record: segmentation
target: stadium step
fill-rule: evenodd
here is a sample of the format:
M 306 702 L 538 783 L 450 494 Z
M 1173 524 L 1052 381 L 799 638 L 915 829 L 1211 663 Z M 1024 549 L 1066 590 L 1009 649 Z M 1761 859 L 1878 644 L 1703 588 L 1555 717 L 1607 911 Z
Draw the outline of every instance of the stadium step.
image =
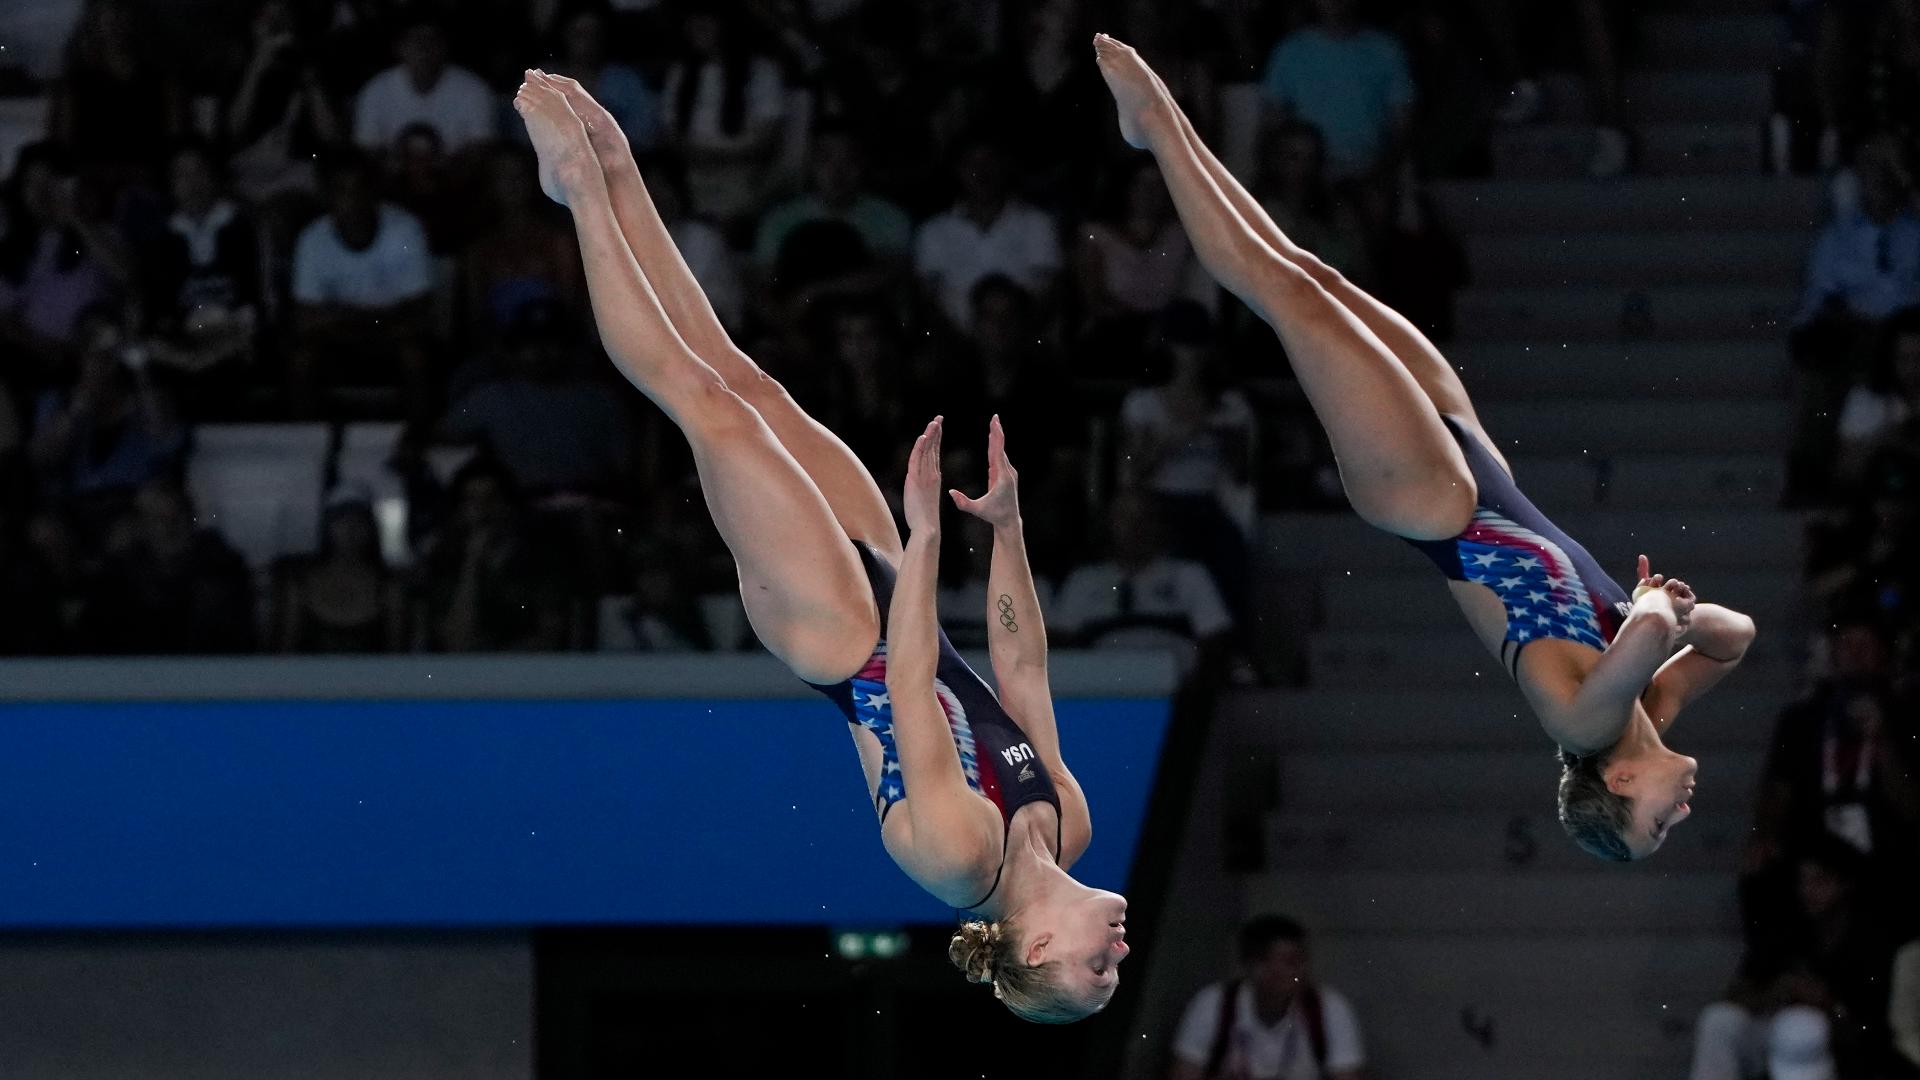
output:
M 1814 241 L 1812 233 L 1796 229 L 1670 232 L 1562 232 L 1479 234 L 1466 239 L 1473 282 L 1484 287 L 1543 285 L 1559 286 L 1592 285 L 1630 286 L 1705 283 L 1774 286 L 1797 277 Z
M 1785 401 L 1749 398 L 1721 401 L 1663 393 L 1658 395 L 1484 403 L 1475 408 L 1483 426 L 1509 460 L 1515 455 L 1629 456 L 1692 453 L 1784 453 L 1790 432 L 1791 406 Z
M 1451 225 L 1467 235 L 1506 232 L 1595 232 L 1659 230 L 1816 229 L 1825 219 L 1827 200 L 1825 181 L 1808 177 L 1630 177 L 1610 181 L 1499 179 L 1437 182 L 1432 189 Z
M 1540 933 L 1572 936 L 1655 925 L 1674 933 L 1722 934 L 1737 929 L 1737 902 L 1729 882 L 1719 872 L 1700 872 L 1657 857 L 1630 864 L 1591 863 L 1593 869 L 1577 873 L 1277 872 L 1248 875 L 1244 882 L 1248 911 L 1286 911 L 1325 936 L 1353 933 L 1435 935 L 1462 933 Z M 1716 990 L 1726 976 L 1715 972 Z
M 1632 124 L 1636 175 L 1677 176 L 1753 173 L 1762 168 L 1763 124 L 1761 116 L 1732 120 L 1691 120 Z M 1504 178 L 1572 178 L 1585 176 L 1598 139 L 1598 129 L 1587 123 L 1537 123 L 1496 129 L 1491 140 L 1495 175 Z
M 1455 306 L 1460 335 L 1483 341 L 1538 340 L 1683 340 L 1757 338 L 1772 342 L 1781 339 L 1798 302 L 1797 291 L 1781 286 L 1722 284 L 1671 285 L 1656 283 L 1642 286 L 1517 286 L 1469 288 L 1458 295 Z
M 1446 351 L 1476 401 L 1502 399 L 1616 397 L 1624 393 L 1667 394 L 1689 398 L 1780 398 L 1787 389 L 1788 367 L 1784 345 L 1778 341 L 1736 340 L 1731 341 L 1598 343 L 1584 342 L 1494 343 L 1454 343 Z
M 1772 83 L 1765 69 L 1740 70 L 1629 70 L 1623 74 L 1621 90 L 1622 108 L 1628 121 L 1744 121 L 1757 123 L 1771 111 Z M 1542 79 L 1548 103 L 1548 115 L 1562 121 L 1589 121 L 1591 117 L 1587 79 L 1573 72 L 1555 72 Z
M 1659 70 L 1771 70 L 1785 56 L 1786 28 L 1782 17 L 1767 12 L 1715 14 L 1679 11 L 1640 16 L 1640 47 L 1636 60 L 1642 67 Z

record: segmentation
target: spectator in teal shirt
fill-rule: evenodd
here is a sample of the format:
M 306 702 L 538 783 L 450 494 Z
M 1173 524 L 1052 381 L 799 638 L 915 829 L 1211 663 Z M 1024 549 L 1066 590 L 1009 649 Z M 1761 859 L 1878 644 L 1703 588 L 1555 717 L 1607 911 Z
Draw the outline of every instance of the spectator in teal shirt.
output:
M 912 221 L 900 207 L 866 191 L 862 151 L 851 132 L 829 128 L 815 135 L 810 159 L 808 192 L 772 208 L 759 224 L 754 250 L 754 265 L 783 289 L 808 288 L 826 294 L 872 292 L 904 270 L 912 236 Z M 864 249 L 863 255 L 822 251 L 824 233 L 802 227 L 824 223 L 846 226 Z M 788 250 L 799 245 L 807 250 Z
M 1324 137 L 1328 177 L 1336 182 L 1384 174 L 1396 163 L 1410 122 L 1415 90 L 1403 48 L 1390 34 L 1364 27 L 1355 17 L 1356 0 L 1314 0 L 1319 20 L 1285 37 L 1271 53 L 1263 80 L 1263 94 L 1271 107 L 1319 129 Z

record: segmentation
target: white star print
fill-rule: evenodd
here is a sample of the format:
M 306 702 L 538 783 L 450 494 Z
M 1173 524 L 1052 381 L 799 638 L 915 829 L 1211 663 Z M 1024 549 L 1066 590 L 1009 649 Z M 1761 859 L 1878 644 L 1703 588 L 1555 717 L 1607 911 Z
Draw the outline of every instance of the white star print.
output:
M 1537 568 L 1541 565 L 1541 561 L 1537 557 L 1527 556 L 1518 559 L 1516 564 L 1519 568 L 1526 569 L 1532 569 Z
M 896 773 L 901 771 L 900 763 L 896 760 L 889 760 L 885 762 L 884 769 L 885 773 Z
M 1497 562 L 1499 557 L 1498 553 L 1490 552 L 1473 556 L 1473 561 L 1477 563 L 1482 567 L 1489 567 L 1493 565 Z
M 1509 577 L 1500 580 L 1499 587 L 1505 589 L 1511 589 L 1516 588 L 1524 583 L 1524 579 L 1519 577 Z
M 1547 594 L 1537 591 L 1532 591 L 1528 593 L 1527 598 L 1529 602 L 1538 603 L 1548 600 Z
M 884 691 L 878 694 L 870 693 L 868 695 L 867 706 L 876 709 L 890 707 L 890 693 Z
M 1525 627 L 1519 627 L 1516 632 L 1517 637 L 1521 640 L 1528 640 L 1532 635 L 1532 631 Z
M 1555 605 L 1555 609 L 1559 615 L 1564 616 L 1570 615 L 1572 611 L 1572 605 L 1564 603 L 1559 603 Z
M 1552 617 L 1545 614 L 1536 615 L 1537 622 L 1542 625 L 1552 625 L 1553 621 Z

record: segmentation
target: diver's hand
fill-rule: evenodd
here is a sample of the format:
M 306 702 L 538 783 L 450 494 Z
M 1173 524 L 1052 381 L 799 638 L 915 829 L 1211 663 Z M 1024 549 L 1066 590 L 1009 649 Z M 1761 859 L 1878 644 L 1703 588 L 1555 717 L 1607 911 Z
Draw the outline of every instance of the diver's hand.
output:
M 938 531 L 940 508 L 940 453 L 943 418 L 936 417 L 916 440 L 910 455 L 903 499 L 904 513 L 909 530 L 914 533 L 934 533 Z
M 1017 489 L 1018 475 L 1006 455 L 1004 434 L 999 418 L 996 414 L 990 422 L 988 446 L 988 491 L 978 499 L 969 498 L 956 489 L 950 489 L 949 494 L 959 509 L 998 528 L 1013 525 L 1020 520 Z

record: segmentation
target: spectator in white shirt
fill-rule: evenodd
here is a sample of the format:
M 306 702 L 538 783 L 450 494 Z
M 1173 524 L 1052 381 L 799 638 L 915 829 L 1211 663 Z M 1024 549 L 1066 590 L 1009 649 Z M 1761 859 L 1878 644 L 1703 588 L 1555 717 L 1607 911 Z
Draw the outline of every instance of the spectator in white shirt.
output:
M 1354 1010 L 1342 993 L 1313 981 L 1304 930 L 1298 922 L 1283 916 L 1263 916 L 1242 927 L 1240 945 L 1243 976 L 1203 988 L 1192 999 L 1176 1032 L 1170 1080 L 1200 1080 L 1217 1077 L 1233 1080 L 1363 1080 L 1366 1059 Z
M 1096 647 L 1163 647 L 1174 653 L 1184 672 L 1192 670 L 1204 656 L 1220 652 L 1234 623 L 1207 569 L 1199 563 L 1166 555 L 1166 526 L 1156 506 L 1143 494 L 1125 494 L 1109 506 L 1107 559 L 1080 565 L 1067 574 L 1048 617 L 1050 626 L 1063 641 Z
M 320 383 L 349 379 L 404 386 L 411 415 L 422 418 L 427 407 L 426 302 L 431 286 L 431 265 L 426 234 L 420 222 L 401 208 L 377 200 L 373 167 L 363 158 L 350 155 L 328 163 L 325 179 L 329 210 L 300 233 L 293 255 L 292 297 L 295 307 L 289 365 L 290 395 L 297 414 L 316 415 Z
M 716 11 L 690 5 L 683 25 L 685 57 L 667 69 L 662 107 L 668 137 L 684 159 L 694 212 L 725 222 L 743 218 L 761 207 L 779 147 L 786 110 L 785 87 L 778 67 L 772 59 L 753 51 L 740 26 Z
M 991 274 L 1003 274 L 1045 303 L 1050 299 L 1062 262 L 1056 224 L 1048 214 L 1011 196 L 1010 167 L 1005 148 L 988 139 L 976 139 L 961 153 L 957 171 L 960 195 L 953 207 L 926 221 L 919 229 L 914 245 L 914 269 L 941 309 L 958 329 L 970 328 L 973 286 Z
M 473 72 L 451 64 L 445 28 L 431 15 L 420 15 L 403 28 L 397 47 L 399 63 L 373 77 L 360 91 L 355 103 L 353 127 L 355 142 L 372 153 L 391 153 L 400 134 L 412 124 L 422 123 L 437 131 L 448 153 L 453 154 L 495 137 L 495 100 L 485 83 Z
M 1857 479 L 1870 456 L 1920 414 L 1920 306 L 1898 312 L 1886 322 L 1878 357 L 1865 382 L 1851 389 L 1842 406 L 1838 424 L 1840 447 L 1840 471 L 1843 481 Z

